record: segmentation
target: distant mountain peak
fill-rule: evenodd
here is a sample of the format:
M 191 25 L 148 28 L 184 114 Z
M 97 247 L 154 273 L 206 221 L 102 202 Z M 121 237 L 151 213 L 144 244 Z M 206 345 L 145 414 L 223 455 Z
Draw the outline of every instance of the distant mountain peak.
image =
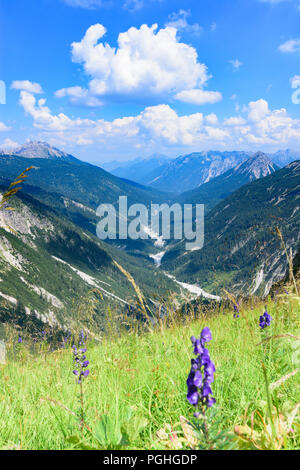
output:
M 239 174 L 245 174 L 249 176 L 249 182 L 271 174 L 280 168 L 272 161 L 270 157 L 263 152 L 259 151 L 249 158 L 238 165 L 233 169 L 233 172 Z
M 271 155 L 272 160 L 278 165 L 281 167 L 283 167 L 296 160 L 300 159 L 300 150 L 286 149 L 284 150 L 279 150 Z
M 228 151 L 224 152 L 211 150 L 213 151 L 208 151 L 194 152 L 187 155 L 182 155 L 177 158 L 170 161 L 170 162 L 148 175 L 148 179 L 144 181 L 144 184 L 149 185 L 162 191 L 177 193 L 182 193 L 197 187 L 207 182 L 234 167 L 239 163 L 250 157 L 250 154 L 242 151 Z
M 40 158 L 55 159 L 72 160 L 76 158 L 43 141 L 27 141 L 26 143 L 10 151 L 3 151 L 0 153 L 4 153 L 23 157 L 28 158 Z

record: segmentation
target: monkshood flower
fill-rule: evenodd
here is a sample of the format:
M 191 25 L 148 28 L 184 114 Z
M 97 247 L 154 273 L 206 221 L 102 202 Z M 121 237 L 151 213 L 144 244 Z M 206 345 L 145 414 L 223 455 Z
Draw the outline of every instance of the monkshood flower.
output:
M 235 313 L 234 312 L 233 318 L 239 318 L 239 309 L 237 305 L 234 305 L 234 309 Z
M 19 336 L 18 341 L 18 343 L 22 343 L 22 338 L 23 337 Z
M 205 347 L 205 343 L 210 341 L 212 339 L 211 330 L 206 326 L 201 333 L 200 338 L 193 337 L 192 335 L 191 340 L 194 347 L 194 354 L 198 357 L 191 359 L 191 369 L 186 382 L 188 388 L 187 399 L 191 405 L 195 406 L 196 409 L 200 406 L 209 408 L 216 402 L 212 395 L 211 384 L 214 380 L 215 365 L 210 358 L 208 349 Z M 199 412 L 196 410 L 195 417 L 199 417 Z
M 272 318 L 268 313 L 266 310 L 263 315 L 259 317 L 259 325 L 261 329 L 263 329 L 270 325 L 271 323 Z
M 73 374 L 78 377 L 78 383 L 80 384 L 84 378 L 88 376 L 90 371 L 87 368 L 88 364 L 89 366 L 89 362 L 86 358 L 85 354 L 88 348 L 84 347 L 85 342 L 85 338 L 83 330 L 81 330 L 79 337 L 79 347 L 78 349 L 74 343 L 73 348 L 73 354 L 74 366 Z

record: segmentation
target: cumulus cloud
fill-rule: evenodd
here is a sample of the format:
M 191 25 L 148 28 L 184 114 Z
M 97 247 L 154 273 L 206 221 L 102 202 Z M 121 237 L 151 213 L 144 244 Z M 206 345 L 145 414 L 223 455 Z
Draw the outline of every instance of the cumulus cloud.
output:
M 261 145 L 271 144 L 278 145 L 294 145 L 299 146 L 300 142 L 300 120 L 291 118 L 288 114 L 285 108 L 270 110 L 267 102 L 261 99 L 255 102 L 251 102 L 248 107 L 249 113 L 248 115 L 251 126 L 251 128 L 247 136 L 248 141 Z
M 20 90 L 24 90 L 30 93 L 37 94 L 42 94 L 43 92 L 43 90 L 40 84 L 39 83 L 35 83 L 28 80 L 26 80 L 20 81 L 16 80 L 12 82 L 11 87 L 13 89 Z
M 236 126 L 236 127 L 245 125 L 247 121 L 243 118 L 239 116 L 235 117 L 228 118 L 224 120 L 224 124 L 228 126 Z
M 250 102 L 248 108 L 249 112 L 248 116 L 250 120 L 250 121 L 257 122 L 261 121 L 262 119 L 270 113 L 268 104 L 266 100 L 262 99 L 261 99 L 254 102 Z
M 105 97 L 130 97 L 148 99 L 160 97 L 167 99 L 177 95 L 177 99 L 181 99 L 179 94 L 184 91 L 190 91 L 193 95 L 198 89 L 198 101 L 201 102 L 204 95 L 200 98 L 202 88 L 210 78 L 206 65 L 200 62 L 195 48 L 178 40 L 176 27 L 167 26 L 161 29 L 155 24 L 150 27 L 144 24 L 139 28 L 132 27 L 127 31 L 118 35 L 117 47 L 113 47 L 103 41 L 106 31 L 105 27 L 99 23 L 89 27 L 81 41 L 71 43 L 73 62 L 82 64 L 84 71 L 90 80 L 86 96 L 89 100 L 93 96 L 101 99 Z M 63 92 L 59 90 L 57 96 L 73 96 L 74 88 L 69 89 L 65 88 Z M 213 102 L 217 95 L 210 95 L 208 102 Z M 80 92 L 83 97 L 82 88 Z
M 20 91 L 20 98 L 19 102 L 24 109 L 25 113 L 34 119 L 34 126 L 49 131 L 61 132 L 65 131 L 85 129 L 90 126 L 94 126 L 93 121 L 86 119 L 76 118 L 78 119 L 71 119 L 63 113 L 59 113 L 58 115 L 52 115 L 50 109 L 46 105 L 46 99 L 39 99 L 38 102 L 33 94 L 26 91 Z
M 59 98 L 68 97 L 71 104 L 78 105 L 82 105 L 90 107 L 97 107 L 103 104 L 97 97 L 90 94 L 89 91 L 79 86 L 73 86 L 75 87 L 63 88 L 55 92 L 55 96 Z
M 215 113 L 212 113 L 206 116 L 205 117 L 205 121 L 209 124 L 214 125 L 218 124 L 218 118 Z
M 134 116 L 127 116 L 109 121 L 102 119 L 91 119 L 71 118 L 63 113 L 55 115 L 46 105 L 45 99 L 37 99 L 34 95 L 25 91 L 20 91 L 20 103 L 26 113 L 32 117 L 34 127 L 43 133 L 43 137 L 51 141 L 56 138 L 56 143 L 78 145 L 98 145 L 107 150 L 123 148 L 132 149 L 144 149 L 150 147 L 158 149 L 169 147 L 190 149 L 215 147 L 224 148 L 275 148 L 279 146 L 300 146 L 300 119 L 292 119 L 284 108 L 272 110 L 264 99 L 251 102 L 243 109 L 243 115 L 229 116 L 221 121 L 214 113 L 206 115 L 198 112 L 181 116 L 167 104 L 146 107 L 142 112 Z
M 296 39 L 292 39 L 287 41 L 279 46 L 279 51 L 286 53 L 291 53 L 300 52 L 300 39 L 298 38 Z
M 199 105 L 208 104 L 208 103 L 212 104 L 222 100 L 222 95 L 220 92 L 212 91 L 207 91 L 200 89 L 193 89 L 189 90 L 185 90 L 176 94 L 175 97 L 177 99 L 184 102 Z

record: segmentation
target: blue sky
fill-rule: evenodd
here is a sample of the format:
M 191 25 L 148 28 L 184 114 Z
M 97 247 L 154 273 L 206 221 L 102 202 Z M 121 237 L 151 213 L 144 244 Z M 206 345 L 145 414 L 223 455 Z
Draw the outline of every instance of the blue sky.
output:
M 93 162 L 130 159 L 156 152 L 173 156 L 203 149 L 243 149 L 271 151 L 287 147 L 300 149 L 300 126 L 298 90 L 300 86 L 300 0 L 294 0 L 12 0 L 0 0 L 0 79 L 6 83 L 6 104 L 0 104 L 0 147 L 11 148 L 28 140 L 44 140 L 85 160 Z

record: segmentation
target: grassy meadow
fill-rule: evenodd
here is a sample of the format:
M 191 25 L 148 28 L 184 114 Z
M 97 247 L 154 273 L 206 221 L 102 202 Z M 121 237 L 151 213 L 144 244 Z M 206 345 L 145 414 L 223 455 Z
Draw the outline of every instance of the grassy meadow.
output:
M 90 374 L 82 382 L 82 388 L 76 381 L 71 343 L 65 349 L 49 352 L 45 341 L 38 345 L 39 354 L 30 352 L 29 342 L 25 339 L 19 345 L 18 338 L 13 338 L 6 365 L 0 365 L 0 449 L 179 449 L 198 448 L 221 449 L 300 449 L 300 423 L 298 406 L 300 395 L 300 330 L 299 299 L 290 287 L 289 291 L 263 303 L 241 306 L 239 318 L 233 318 L 233 309 L 214 316 L 200 314 L 198 319 L 187 318 L 168 327 L 162 323 L 151 331 L 140 334 L 135 332 L 111 333 L 102 338 L 100 342 L 91 341 L 86 343 Z M 213 338 L 207 345 L 216 369 L 212 390 L 217 403 L 207 411 L 207 422 L 210 435 L 208 442 L 200 431 L 201 421 L 193 418 L 193 408 L 186 400 L 187 387 L 186 383 L 193 351 L 190 339 L 192 335 L 198 336 L 204 326 L 209 326 Z M 271 325 L 263 330 L 259 329 L 259 317 L 266 307 L 272 318 Z M 196 432 L 192 425 L 194 421 L 199 423 Z

